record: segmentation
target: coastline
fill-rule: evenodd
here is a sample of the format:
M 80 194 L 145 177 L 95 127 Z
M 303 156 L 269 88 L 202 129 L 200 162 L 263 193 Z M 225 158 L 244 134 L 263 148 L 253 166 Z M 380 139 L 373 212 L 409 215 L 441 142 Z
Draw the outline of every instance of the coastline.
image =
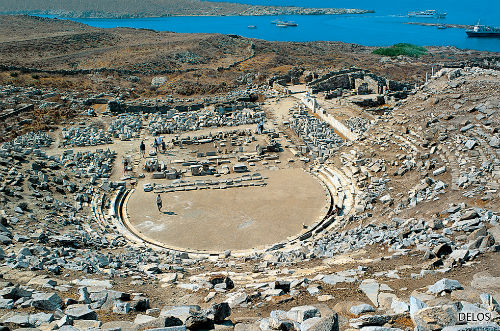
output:
M 246 16 L 268 16 L 291 15 L 302 15 L 306 16 L 315 15 L 345 15 L 354 14 L 358 15 L 371 13 L 375 13 L 375 10 L 363 9 L 339 8 L 321 8 L 266 6 L 250 6 L 250 8 L 235 11 L 230 9 L 224 10 L 226 8 L 219 8 L 212 10 L 195 10 L 187 12 L 174 11 L 157 14 L 124 14 L 108 12 L 82 12 L 67 10 L 31 10 L 9 11 L 0 12 L 0 15 L 21 15 L 38 16 L 43 15 L 71 19 L 124 19 L 147 18 L 182 17 L 201 17 Z
M 473 25 L 455 24 L 432 23 L 420 22 L 405 22 L 404 24 L 412 25 L 427 26 L 432 26 L 436 27 L 440 26 L 444 26 L 447 28 L 467 29 L 470 29 L 474 27 Z

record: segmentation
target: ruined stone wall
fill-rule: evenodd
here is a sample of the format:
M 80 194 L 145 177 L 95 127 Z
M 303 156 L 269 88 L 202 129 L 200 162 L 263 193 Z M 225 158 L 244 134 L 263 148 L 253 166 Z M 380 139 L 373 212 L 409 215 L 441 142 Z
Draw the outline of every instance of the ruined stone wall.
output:
M 327 123 L 333 128 L 347 139 L 352 141 L 358 138 L 357 134 L 354 133 L 347 127 L 342 123 L 336 119 L 333 115 L 329 114 L 322 108 L 318 105 L 317 100 L 313 97 L 303 97 L 301 100 L 305 106 L 312 110 L 314 113 L 318 114 L 321 119 Z
M 273 83 L 273 89 L 279 92 L 287 94 L 290 94 L 290 90 L 285 86 L 281 85 L 279 82 L 275 81 Z
M 332 90 L 340 88 L 346 89 L 350 89 L 354 88 L 353 82 L 348 74 L 343 74 L 339 75 L 333 76 L 325 80 L 314 84 L 310 83 L 308 87 L 311 93 L 314 94 L 323 91 Z
M 114 101 L 110 101 L 108 104 L 108 111 L 115 113 L 158 113 L 156 112 L 165 113 L 171 109 L 175 109 L 182 112 L 185 111 L 191 111 L 198 110 L 204 107 L 204 104 L 178 105 L 156 105 L 138 104 L 118 103 Z
M 318 84 L 335 76 L 352 73 L 359 71 L 361 71 L 361 69 L 355 68 L 348 68 L 350 69 L 345 69 L 337 71 L 333 71 L 326 74 L 317 79 L 314 80 L 309 83 L 308 85 L 313 85 Z
M 339 71 L 331 72 L 311 82 L 307 85 L 309 93 L 314 94 L 320 92 L 333 90 L 341 88 L 344 89 L 356 89 L 366 83 L 368 84 L 368 88 L 361 88 L 364 92 L 361 94 L 374 93 L 382 94 L 385 86 L 392 91 L 412 90 L 415 85 L 406 83 L 389 80 L 383 77 L 355 68 L 348 69 Z
M 34 109 L 34 105 L 33 104 L 29 104 L 27 105 L 21 105 L 19 106 L 15 109 L 11 111 L 0 114 L 0 120 L 4 120 L 10 117 L 12 117 L 24 112 L 31 111 Z
M 408 91 L 414 88 L 414 85 L 412 84 L 404 83 L 396 81 L 390 80 L 388 82 L 388 87 L 390 91 L 399 91 L 408 90 Z

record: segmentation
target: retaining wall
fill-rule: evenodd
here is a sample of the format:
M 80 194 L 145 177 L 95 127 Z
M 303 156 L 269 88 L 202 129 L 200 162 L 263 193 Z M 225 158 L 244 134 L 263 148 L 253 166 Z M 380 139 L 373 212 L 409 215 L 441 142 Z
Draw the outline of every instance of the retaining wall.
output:
M 333 115 L 329 114 L 322 108 L 318 104 L 315 98 L 305 96 L 301 98 L 302 103 L 305 105 L 320 117 L 324 121 L 326 122 L 347 139 L 351 141 L 358 139 L 358 135 L 354 133 L 347 127 L 342 123 L 336 119 Z

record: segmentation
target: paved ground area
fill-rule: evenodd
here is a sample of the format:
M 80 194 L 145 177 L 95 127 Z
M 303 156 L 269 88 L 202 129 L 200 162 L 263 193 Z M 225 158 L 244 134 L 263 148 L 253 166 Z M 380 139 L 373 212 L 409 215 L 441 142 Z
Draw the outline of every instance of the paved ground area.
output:
M 132 224 L 147 237 L 178 247 L 202 250 L 249 249 L 264 245 L 280 242 L 290 236 L 298 234 L 303 230 L 302 224 L 310 225 L 320 217 L 327 203 L 326 194 L 319 181 L 299 168 L 261 171 L 262 175 L 268 177 L 266 181 L 268 185 L 264 187 L 253 187 L 233 188 L 222 190 L 209 190 L 162 193 L 164 212 L 160 213 L 156 207 L 154 193 L 146 193 L 139 187 L 130 198 L 127 209 Z

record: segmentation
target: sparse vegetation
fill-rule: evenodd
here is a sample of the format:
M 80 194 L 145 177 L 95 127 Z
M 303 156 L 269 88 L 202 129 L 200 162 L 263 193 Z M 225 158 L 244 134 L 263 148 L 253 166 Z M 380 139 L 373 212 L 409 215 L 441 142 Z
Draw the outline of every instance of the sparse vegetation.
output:
M 28 0 L 21 2 L 14 0 L 3 0 L 0 9 L 1 14 L 47 14 L 62 15 L 67 17 L 120 18 L 155 17 L 183 15 L 290 15 L 303 14 L 307 15 L 328 14 L 361 13 L 372 12 L 369 10 L 356 9 L 310 8 L 287 6 L 271 6 L 253 5 L 238 3 L 195 0 L 147 0 L 138 2 L 129 0 L 104 0 L 70 1 Z
M 374 54 L 386 56 L 395 57 L 400 55 L 414 57 L 419 57 L 427 53 L 427 49 L 423 47 L 407 43 L 399 43 L 392 46 L 383 48 L 379 48 L 373 51 Z

